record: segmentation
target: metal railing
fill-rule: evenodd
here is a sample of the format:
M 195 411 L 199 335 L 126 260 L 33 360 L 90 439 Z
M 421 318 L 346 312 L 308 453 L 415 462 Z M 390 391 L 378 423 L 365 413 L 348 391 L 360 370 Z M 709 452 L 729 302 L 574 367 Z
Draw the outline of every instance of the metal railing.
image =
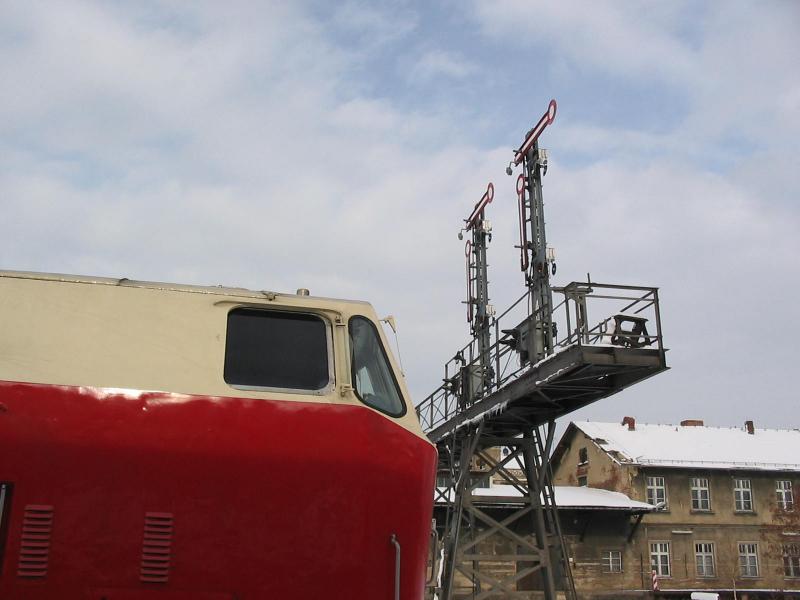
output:
M 557 353 L 574 346 L 611 346 L 631 348 L 653 348 L 664 352 L 658 294 L 658 288 L 582 282 L 573 282 L 565 286 L 553 288 L 554 301 L 560 295 L 560 301 L 553 307 L 551 321 L 554 334 L 553 352 L 538 362 L 544 362 Z M 520 360 L 512 330 L 533 316 L 531 291 L 527 291 L 503 313 L 493 318 L 490 324 L 491 343 L 488 347 L 486 357 L 480 357 L 477 338 L 473 339 L 459 350 L 445 365 L 443 383 L 415 408 L 424 432 L 432 430 L 519 377 L 533 367 L 534 363 Z M 462 385 L 464 370 L 475 372 L 480 382 L 474 394 L 465 400 Z M 601 320 L 590 321 L 590 313 L 604 315 Z M 484 373 L 481 364 L 490 365 L 489 373 Z

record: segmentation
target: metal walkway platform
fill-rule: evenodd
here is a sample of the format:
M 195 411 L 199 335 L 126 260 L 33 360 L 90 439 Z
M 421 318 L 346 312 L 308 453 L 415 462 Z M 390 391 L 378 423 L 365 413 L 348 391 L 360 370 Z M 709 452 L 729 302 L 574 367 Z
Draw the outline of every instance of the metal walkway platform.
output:
M 521 427 L 541 425 L 622 390 L 666 369 L 662 353 L 659 349 L 629 348 L 602 345 L 588 346 L 573 344 L 539 362 L 513 381 L 465 409 L 457 412 L 427 432 L 429 439 L 435 443 L 469 425 L 484 421 L 484 434 L 500 436 L 517 435 Z M 429 409 L 433 411 L 433 404 L 428 404 Z
M 526 339 L 518 333 L 523 328 L 527 295 L 523 296 L 507 311 L 493 320 L 491 338 L 483 364 L 493 364 L 492 373 L 483 374 L 478 348 L 474 339 L 462 349 L 446 364 L 443 384 L 416 408 L 423 429 L 434 444 L 483 420 L 485 434 L 515 435 L 527 427 L 536 427 L 624 389 L 667 369 L 661 333 L 661 323 L 657 288 L 603 284 L 591 282 L 574 282 L 552 291 L 564 297 L 554 308 L 552 315 L 553 329 L 567 332 L 561 340 L 556 339 L 554 352 L 532 365 L 519 360 Z M 588 320 L 590 310 L 602 309 L 606 316 L 591 327 Z M 516 326 L 505 330 L 501 327 L 507 322 Z M 521 365 L 510 367 L 511 361 L 521 361 Z M 520 314 L 523 324 L 516 325 Z

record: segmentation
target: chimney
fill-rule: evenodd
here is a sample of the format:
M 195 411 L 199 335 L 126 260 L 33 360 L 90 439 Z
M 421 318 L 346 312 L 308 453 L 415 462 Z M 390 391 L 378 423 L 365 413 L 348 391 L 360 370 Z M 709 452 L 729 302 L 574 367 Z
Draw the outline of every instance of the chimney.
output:
M 681 427 L 700 427 L 704 426 L 704 421 L 699 419 L 688 419 L 680 422 Z
M 629 431 L 635 431 L 635 418 L 629 416 L 625 416 L 622 421 L 621 425 L 627 425 Z
M 754 435 L 754 422 L 751 420 L 749 420 L 745 422 L 745 428 L 748 434 L 753 435 Z

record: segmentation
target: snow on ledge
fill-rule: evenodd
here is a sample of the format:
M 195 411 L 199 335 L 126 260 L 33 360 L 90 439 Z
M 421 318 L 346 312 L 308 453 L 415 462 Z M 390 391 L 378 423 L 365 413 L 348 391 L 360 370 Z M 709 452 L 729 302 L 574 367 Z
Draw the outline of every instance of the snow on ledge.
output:
M 561 509 L 599 509 L 622 510 L 641 512 L 655 511 L 655 507 L 647 503 L 631 499 L 623 493 L 588 487 L 562 486 L 554 486 L 555 500 L 557 507 Z M 474 499 L 484 498 L 489 502 L 501 503 L 505 500 L 516 503 L 522 497 L 522 493 L 516 486 L 500 484 L 493 485 L 489 488 L 475 488 L 472 493 Z M 445 494 L 445 489 L 440 487 L 439 492 Z

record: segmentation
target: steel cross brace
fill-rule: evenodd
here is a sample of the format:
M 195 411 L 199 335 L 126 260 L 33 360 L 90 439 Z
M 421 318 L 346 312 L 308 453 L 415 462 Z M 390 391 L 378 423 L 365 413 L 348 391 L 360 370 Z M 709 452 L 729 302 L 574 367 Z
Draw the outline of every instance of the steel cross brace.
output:
M 521 437 L 483 435 L 481 426 L 458 439 L 456 435 L 450 436 L 448 448 L 452 453 L 459 445 L 460 453 L 458 468 L 451 471 L 457 478 L 451 487 L 454 492 L 443 538 L 447 541 L 445 553 L 445 576 L 439 598 L 450 600 L 457 594 L 462 595 L 465 584 L 472 587 L 471 599 L 528 597 L 530 593 L 518 589 L 520 582 L 531 573 L 540 572 L 545 600 L 555 600 L 557 587 L 566 590 L 568 599 L 574 599 L 567 554 L 554 505 L 549 465 L 546 459 L 552 447 L 555 426 L 551 421 L 543 431 L 529 428 Z M 513 500 L 518 507 L 502 518 L 494 518 L 490 499 L 480 499 L 480 484 L 491 478 L 508 485 L 521 495 Z M 486 563 L 509 562 L 515 565 L 514 571 L 507 574 L 487 571 Z M 496 544 L 510 550 L 499 554 L 485 550 L 480 546 L 493 538 Z M 488 468 L 478 473 L 469 472 L 473 457 L 479 457 Z M 508 447 L 508 455 L 493 454 L 489 448 Z M 459 584 L 456 573 L 463 576 Z

